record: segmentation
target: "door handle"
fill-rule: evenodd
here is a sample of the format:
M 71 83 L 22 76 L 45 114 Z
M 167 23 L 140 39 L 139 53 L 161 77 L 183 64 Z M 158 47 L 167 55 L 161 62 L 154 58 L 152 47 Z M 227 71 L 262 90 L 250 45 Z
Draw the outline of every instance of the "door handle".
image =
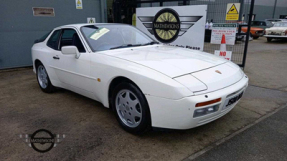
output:
M 57 56 L 53 56 L 53 59 L 55 59 L 59 60 L 60 58 Z

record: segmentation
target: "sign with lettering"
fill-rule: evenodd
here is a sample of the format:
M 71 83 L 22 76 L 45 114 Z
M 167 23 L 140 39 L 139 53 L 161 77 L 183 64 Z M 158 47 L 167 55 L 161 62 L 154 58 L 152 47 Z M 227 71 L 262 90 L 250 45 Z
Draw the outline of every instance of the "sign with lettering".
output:
M 236 36 L 237 24 L 221 24 L 217 23 L 219 24 L 213 24 L 211 38 L 211 44 L 221 44 L 222 35 L 224 34 L 226 39 L 226 44 L 229 45 L 233 45 L 235 44 Z
M 55 16 L 54 8 L 40 7 L 34 7 L 32 9 L 33 11 L 33 15 L 36 16 L 53 17 Z

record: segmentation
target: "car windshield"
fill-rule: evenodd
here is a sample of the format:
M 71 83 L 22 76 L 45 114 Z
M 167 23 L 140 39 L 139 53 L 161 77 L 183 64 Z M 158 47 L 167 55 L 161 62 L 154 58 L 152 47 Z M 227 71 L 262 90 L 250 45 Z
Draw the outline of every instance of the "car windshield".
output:
M 253 26 L 266 26 L 266 23 L 263 21 L 252 21 L 251 24 Z
M 82 26 L 81 31 L 87 41 L 94 52 L 99 51 L 109 50 L 112 49 L 128 47 L 144 45 L 153 44 L 154 40 L 143 33 L 134 27 L 127 25 L 106 24 L 106 25 L 96 25 Z
M 274 27 L 287 27 L 287 22 L 282 22 L 278 23 L 276 23 L 275 22 Z
M 272 19 L 274 20 L 266 20 L 272 22 L 278 22 L 282 20 L 278 20 Z
M 273 23 L 268 21 L 266 22 L 267 26 L 268 26 L 272 27 L 273 25 Z

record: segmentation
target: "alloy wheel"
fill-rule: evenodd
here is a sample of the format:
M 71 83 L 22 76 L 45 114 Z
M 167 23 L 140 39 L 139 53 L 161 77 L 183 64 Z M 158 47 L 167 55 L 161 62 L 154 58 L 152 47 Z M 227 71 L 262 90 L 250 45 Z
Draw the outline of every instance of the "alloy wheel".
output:
M 43 65 L 39 65 L 38 69 L 37 70 L 38 76 L 38 80 L 40 85 L 43 89 L 47 88 L 48 84 L 48 76 L 46 71 Z
M 122 89 L 124 90 L 119 91 L 116 97 L 116 110 L 119 117 L 123 123 L 129 127 L 134 128 L 138 126 L 141 122 L 142 118 L 142 108 L 138 98 L 137 97 L 132 91 L 126 89 Z

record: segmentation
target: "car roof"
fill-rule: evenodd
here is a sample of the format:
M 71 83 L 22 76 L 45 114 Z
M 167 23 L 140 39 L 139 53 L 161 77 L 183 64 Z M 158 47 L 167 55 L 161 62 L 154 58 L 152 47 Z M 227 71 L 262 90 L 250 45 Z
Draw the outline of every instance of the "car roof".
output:
M 282 20 L 280 19 L 266 19 L 266 21 L 270 21 L 277 20 Z
M 70 24 L 57 27 L 55 28 L 60 28 L 71 27 L 75 27 L 79 29 L 83 26 L 94 25 L 124 25 L 126 24 L 111 23 L 81 23 L 79 24 Z

